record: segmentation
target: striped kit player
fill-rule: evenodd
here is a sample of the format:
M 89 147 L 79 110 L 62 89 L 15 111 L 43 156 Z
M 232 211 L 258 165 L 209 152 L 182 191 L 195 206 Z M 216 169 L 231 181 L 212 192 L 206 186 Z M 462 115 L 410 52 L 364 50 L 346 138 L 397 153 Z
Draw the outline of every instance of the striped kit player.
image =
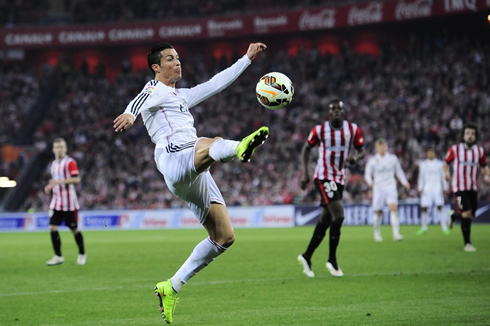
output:
M 297 258 L 305 274 L 309 277 L 315 277 L 311 267 L 311 257 L 326 235 L 326 231 L 330 226 L 329 256 L 326 267 L 333 276 L 341 277 L 343 273 L 337 263 L 336 252 L 340 239 L 340 231 L 344 218 L 344 212 L 342 202 L 342 198 L 345 180 L 345 166 L 354 164 L 365 156 L 364 141 L 359 128 L 356 124 L 344 120 L 344 105 L 342 101 L 335 99 L 328 103 L 329 119 L 320 125 L 313 127 L 303 148 L 302 159 L 303 175 L 301 181 L 301 186 L 304 191 L 310 180 L 308 167 L 310 152 L 313 147 L 318 146 L 319 156 L 314 174 L 314 184 L 321 197 L 322 212 L 306 251 Z
M 266 46 L 262 43 L 251 43 L 246 54 L 230 67 L 217 74 L 208 81 L 191 88 L 175 88 L 176 84 L 182 77 L 182 69 L 179 56 L 174 47 L 167 43 L 162 43 L 152 48 L 148 56 L 148 64 L 155 78 L 148 82 L 139 94 L 129 104 L 124 112 L 114 120 L 115 132 L 123 131 L 132 126 L 136 117 L 141 115 L 146 128 L 155 146 L 155 161 L 158 169 L 162 174 L 170 191 L 186 203 L 207 231 L 209 236 L 198 244 L 189 257 L 173 277 L 156 285 L 155 292 L 160 301 L 160 308 L 163 319 L 168 323 L 172 322 L 177 293 L 183 285 L 231 246 L 235 239 L 234 231 L 227 211 L 225 202 L 209 171 L 210 166 L 215 162 L 229 162 L 236 157 L 244 163 L 249 162 L 256 148 L 264 142 L 269 134 L 268 128 L 264 126 L 241 141 L 228 140 L 218 137 L 211 139 L 197 136 L 191 109 L 211 96 L 222 91 L 237 79 L 252 62 L 258 52 L 265 50 Z M 158 259 L 159 263 L 166 260 L 164 255 Z
M 85 251 L 83 237 L 81 233 L 78 229 L 78 223 L 77 225 L 79 205 L 75 187 L 80 181 L 79 172 L 78 167 L 74 159 L 67 155 L 67 148 L 66 141 L 62 138 L 56 138 L 53 143 L 53 151 L 55 158 L 51 166 L 51 172 L 52 178 L 44 190 L 48 194 L 52 191 L 52 197 L 49 208 L 49 212 L 50 220 L 49 225 L 52 243 L 55 255 L 51 260 L 47 261 L 48 266 L 58 265 L 64 263 L 64 259 L 61 253 L 61 240 L 59 235 L 58 228 L 63 222 L 73 233 L 79 249 L 79 254 L 77 258 L 77 265 L 85 265 L 87 257 Z
M 463 127 L 462 134 L 463 142 L 452 146 L 447 153 L 444 166 L 445 175 L 448 182 L 451 178 L 449 165 L 452 167 L 452 190 L 456 203 L 456 212 L 452 212 L 449 226 L 451 229 L 455 221 L 460 220 L 465 245 L 464 250 L 470 252 L 476 251 L 476 248 L 472 245 L 470 237 L 472 220 L 474 219 L 477 208 L 478 194 L 478 180 L 480 167 L 483 173 L 485 182 L 490 184 L 490 170 L 487 164 L 486 156 L 483 148 L 476 144 L 478 137 L 478 130 L 476 125 L 472 124 L 467 124 Z

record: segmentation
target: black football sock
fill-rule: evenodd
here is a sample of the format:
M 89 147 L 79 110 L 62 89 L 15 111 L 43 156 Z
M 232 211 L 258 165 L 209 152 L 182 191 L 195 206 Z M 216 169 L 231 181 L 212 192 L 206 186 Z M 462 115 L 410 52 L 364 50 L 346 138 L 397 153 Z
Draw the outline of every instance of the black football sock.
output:
M 58 231 L 52 231 L 50 232 L 51 236 L 51 239 L 54 251 L 57 256 L 62 256 L 61 251 L 61 240 Z
M 325 224 L 318 222 L 315 228 L 313 235 L 307 248 L 307 249 L 303 255 L 304 258 L 309 262 L 310 262 L 312 256 L 317 247 L 318 247 L 323 240 L 326 234 L 326 232 L 329 226 L 329 224 Z
M 84 245 L 83 237 L 81 233 L 82 232 L 79 232 L 75 234 L 75 239 L 79 249 L 79 254 L 85 254 Z
M 338 270 L 338 267 L 336 257 L 336 253 L 337 249 L 340 239 L 341 231 L 340 233 L 341 228 L 344 218 L 340 218 L 332 222 L 330 230 L 329 252 L 329 257 L 328 262 L 330 262 L 334 267 L 334 268 Z
M 461 222 L 461 227 L 465 244 L 465 245 L 471 243 L 470 236 L 471 232 L 471 228 L 472 220 L 469 218 L 463 218 Z
M 456 213 L 456 212 L 452 214 L 451 217 L 451 218 L 453 222 L 458 220 L 462 220 L 463 219 L 461 214 L 460 213 Z

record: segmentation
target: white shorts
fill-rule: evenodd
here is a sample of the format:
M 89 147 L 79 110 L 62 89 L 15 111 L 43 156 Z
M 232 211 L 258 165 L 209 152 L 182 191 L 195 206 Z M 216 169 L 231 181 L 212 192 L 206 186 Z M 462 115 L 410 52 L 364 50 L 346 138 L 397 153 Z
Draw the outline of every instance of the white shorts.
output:
M 169 190 L 179 198 L 186 202 L 189 207 L 202 224 L 208 215 L 211 203 L 215 202 L 226 206 L 223 197 L 209 171 L 201 173 L 197 173 L 194 163 L 195 147 L 198 140 L 187 143 L 175 145 L 171 144 L 163 148 L 157 147 L 155 151 L 155 159 L 158 170 L 162 173 Z
M 425 191 L 422 193 L 420 205 L 425 208 L 432 207 L 433 205 L 438 206 L 443 206 L 444 204 L 444 200 L 443 193 L 441 192 L 427 192 Z
M 394 204 L 398 204 L 398 193 L 395 187 L 394 189 L 384 190 L 374 190 L 373 193 L 373 200 L 372 207 L 374 211 L 379 211 L 383 210 L 384 205 L 387 204 L 387 205 Z

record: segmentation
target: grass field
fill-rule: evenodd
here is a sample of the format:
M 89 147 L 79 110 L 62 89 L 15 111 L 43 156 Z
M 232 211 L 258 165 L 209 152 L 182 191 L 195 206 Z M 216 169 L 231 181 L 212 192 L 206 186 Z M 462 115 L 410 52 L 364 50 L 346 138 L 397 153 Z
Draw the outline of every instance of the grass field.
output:
M 458 225 L 448 237 L 436 226 L 430 227 L 428 235 L 416 236 L 416 226 L 400 228 L 406 239 L 401 242 L 391 242 L 390 227 L 383 227 L 384 243 L 374 243 L 370 227 L 344 227 L 338 254 L 339 263 L 346 275 L 342 278 L 332 278 L 325 267 L 329 241 L 324 241 L 313 258 L 313 268 L 317 276 L 311 280 L 305 277 L 295 259 L 305 248 L 314 229 L 310 227 L 287 229 L 236 229 L 236 244 L 182 288 L 174 319 L 174 325 L 490 325 L 490 225 L 475 225 L 473 229 L 473 243 L 479 250 L 474 253 L 464 253 L 461 232 Z M 160 230 L 156 231 L 114 231 L 84 232 L 88 257 L 87 266 L 76 266 L 76 245 L 70 232 L 61 232 L 65 265 L 48 267 L 44 263 L 53 255 L 48 233 L 0 233 L 0 325 L 154 325 L 163 324 L 153 290 L 154 284 L 173 275 L 198 242 L 206 236 L 204 230 Z

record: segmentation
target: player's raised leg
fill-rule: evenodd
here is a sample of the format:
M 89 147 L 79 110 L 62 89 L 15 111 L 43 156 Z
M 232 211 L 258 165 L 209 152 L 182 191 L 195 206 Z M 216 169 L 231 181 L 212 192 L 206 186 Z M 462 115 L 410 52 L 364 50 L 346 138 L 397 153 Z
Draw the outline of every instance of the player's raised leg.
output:
M 217 203 L 211 203 L 211 207 L 207 216 L 203 224 L 209 235 L 209 237 L 200 242 L 194 249 L 192 253 L 172 278 L 166 281 L 158 283 L 155 288 L 155 292 L 159 299 L 162 316 L 167 323 L 172 323 L 173 318 L 173 314 L 177 300 L 177 294 L 183 285 L 230 247 L 235 240 L 234 232 L 227 210 L 225 206 Z

